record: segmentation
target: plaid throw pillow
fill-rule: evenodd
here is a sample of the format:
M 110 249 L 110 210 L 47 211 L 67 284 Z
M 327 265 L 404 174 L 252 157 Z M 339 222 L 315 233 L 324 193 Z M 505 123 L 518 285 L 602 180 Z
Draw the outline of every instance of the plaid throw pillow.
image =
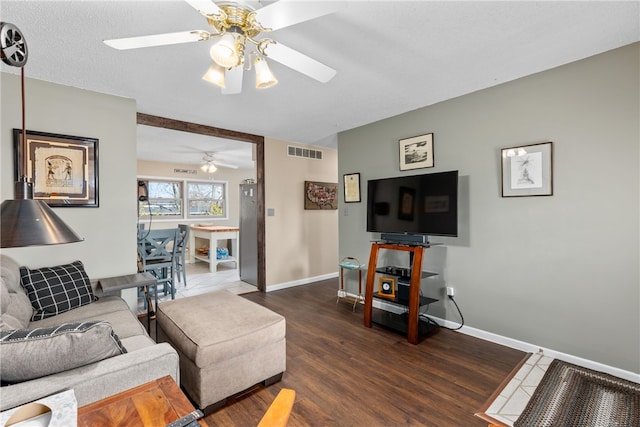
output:
M 41 377 L 87 365 L 127 352 L 118 337 L 113 331 L 111 324 L 105 321 L 86 321 L 88 322 L 67 323 L 51 327 L 43 328 L 0 331 L 0 351 L 2 355 L 2 364 L 0 364 L 0 379 L 3 384 L 15 383 Z
M 39 320 L 49 317 L 89 304 L 95 300 L 89 279 L 80 260 L 69 264 L 32 270 L 26 267 L 20 267 L 21 284 L 26 290 L 34 311 L 31 321 Z

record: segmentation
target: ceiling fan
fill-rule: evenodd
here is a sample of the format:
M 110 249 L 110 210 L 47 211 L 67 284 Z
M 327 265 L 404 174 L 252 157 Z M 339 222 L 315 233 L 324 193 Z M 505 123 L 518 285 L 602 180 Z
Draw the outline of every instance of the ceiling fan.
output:
M 212 152 L 206 152 L 202 160 L 203 162 L 201 169 L 205 172 L 210 173 L 214 173 L 217 169 L 219 167 L 234 169 L 238 169 L 238 166 L 236 165 L 221 162 L 216 159 L 216 153 Z
M 215 31 L 211 32 L 198 30 L 105 40 L 104 43 L 111 47 L 121 50 L 219 39 L 211 46 L 210 53 L 213 62 L 203 79 L 220 86 L 223 94 L 236 94 L 241 92 L 244 71 L 254 66 L 256 73 L 256 88 L 271 87 L 277 83 L 266 62 L 267 57 L 325 84 L 336 75 L 335 70 L 313 59 L 270 38 L 258 38 L 261 34 L 270 32 L 335 12 L 346 5 L 346 1 L 312 1 L 281 0 L 256 10 L 246 2 L 235 2 L 204 0 L 184 0 L 206 18 L 209 24 Z M 245 51 L 250 42 L 255 47 L 255 51 Z

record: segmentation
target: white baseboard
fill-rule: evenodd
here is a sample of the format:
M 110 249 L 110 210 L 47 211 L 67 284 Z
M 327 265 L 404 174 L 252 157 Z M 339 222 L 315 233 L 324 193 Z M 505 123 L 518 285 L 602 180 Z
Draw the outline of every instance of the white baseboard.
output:
M 609 374 L 633 382 L 640 383 L 640 374 L 624 370 L 597 362 L 530 343 L 499 335 L 479 329 L 465 326 L 456 332 L 462 333 L 522 351 L 533 353 L 542 352 L 546 357 L 554 358 L 580 366 Z M 432 316 L 429 316 L 441 325 L 451 328 L 456 328 L 460 324 Z
M 266 288 L 266 292 L 269 292 L 288 288 L 303 285 L 309 284 L 315 282 L 336 278 L 337 278 L 339 273 L 335 272 L 324 275 L 302 279 L 289 282 L 279 283 L 281 284 L 268 285 Z
M 531 353 L 543 352 L 545 356 L 557 359 L 580 366 L 602 372 L 630 381 L 640 383 L 640 374 L 628 371 L 593 361 L 569 354 L 561 352 L 534 344 L 525 342 L 467 326 L 463 326 L 462 328 L 456 331 L 471 336 L 508 347 Z M 373 304 L 374 307 L 394 312 L 398 314 L 404 312 L 399 306 L 374 299 Z M 428 316 L 440 325 L 450 328 L 455 328 L 459 327 L 459 323 L 454 322 L 433 316 Z M 355 294 L 348 293 L 349 296 L 356 296 Z

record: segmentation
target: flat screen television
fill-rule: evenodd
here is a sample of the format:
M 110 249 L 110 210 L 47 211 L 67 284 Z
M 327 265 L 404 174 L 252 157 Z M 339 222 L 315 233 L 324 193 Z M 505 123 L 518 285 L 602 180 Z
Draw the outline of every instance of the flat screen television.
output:
M 416 234 L 442 236 L 458 236 L 458 170 L 445 172 L 369 180 L 367 194 L 367 231 L 372 232 L 406 234 Z

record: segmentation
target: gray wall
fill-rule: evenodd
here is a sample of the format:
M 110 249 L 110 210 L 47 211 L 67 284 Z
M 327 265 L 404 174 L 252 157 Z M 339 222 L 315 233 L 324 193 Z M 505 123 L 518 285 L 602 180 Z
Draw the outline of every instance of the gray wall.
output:
M 460 176 L 460 238 L 431 238 L 446 245 L 427 250 L 423 268 L 441 273 L 437 279 L 426 279 L 422 292 L 442 300 L 428 309 L 430 314 L 453 321 L 460 320 L 453 305 L 444 298 L 444 286 L 453 286 L 468 326 L 632 372 L 640 373 L 639 188 L 640 44 L 636 43 L 607 53 L 341 133 L 339 137 L 339 174 L 360 172 L 363 192 L 362 203 L 342 204 L 340 210 L 340 257 L 355 256 L 367 263 L 371 240 L 378 236 L 366 232 L 366 184 L 368 179 L 459 169 Z M 501 198 L 500 148 L 553 141 L 553 197 Z M 399 172 L 398 139 L 434 132 L 435 148 L 435 168 Z M 388 254 L 387 263 L 400 264 L 408 260 L 394 259 Z
M 27 78 L 25 83 L 26 93 L 26 126 L 28 130 L 68 135 L 99 138 L 99 208 L 72 207 L 54 208 L 55 212 L 85 240 L 81 242 L 63 245 L 5 249 L 1 250 L 21 264 L 35 268 L 82 260 L 89 276 L 93 279 L 133 273 L 137 271 L 136 250 L 137 205 L 136 200 L 136 100 L 102 94 L 38 80 Z M 20 76 L 0 72 L 2 90 L 1 97 L 0 158 L 1 200 L 14 198 L 13 184 L 14 180 L 12 128 L 21 128 Z

